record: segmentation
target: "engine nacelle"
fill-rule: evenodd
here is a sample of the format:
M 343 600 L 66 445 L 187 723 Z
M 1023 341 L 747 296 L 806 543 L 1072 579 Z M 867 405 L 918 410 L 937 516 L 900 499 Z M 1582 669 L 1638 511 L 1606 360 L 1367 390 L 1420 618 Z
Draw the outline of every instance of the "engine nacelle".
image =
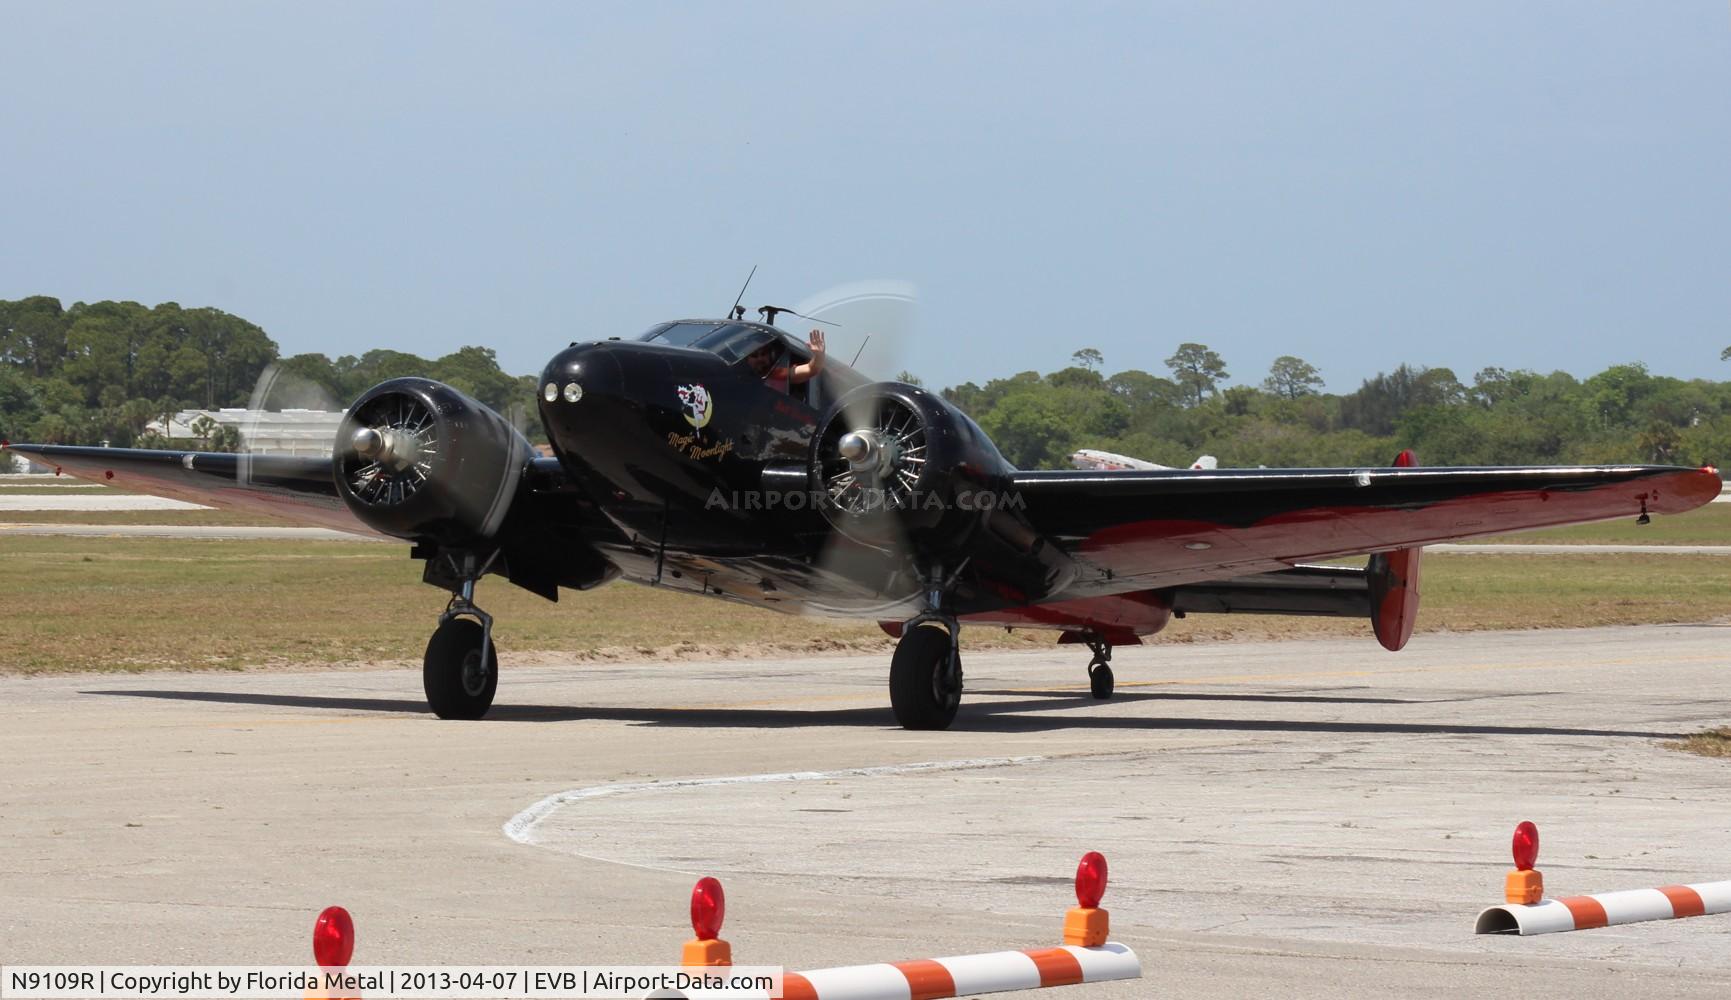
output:
M 492 538 L 502 525 L 534 452 L 530 444 L 504 417 L 451 386 L 427 378 L 407 377 L 385 381 L 362 394 L 346 412 L 333 451 L 333 472 L 338 492 L 356 517 L 375 530 L 397 537 L 465 547 Z
M 917 386 L 885 381 L 855 388 L 830 407 L 813 440 L 811 481 L 820 492 L 821 507 L 832 526 L 857 541 L 874 546 L 893 545 L 904 536 L 925 553 L 940 556 L 966 550 L 994 510 L 1011 501 L 1007 490 L 1012 469 L 978 425 L 939 396 Z
M 853 540 L 912 561 L 917 574 L 966 572 L 957 592 L 962 600 L 1027 602 L 1059 592 L 1077 576 L 1077 565 L 1060 547 L 1049 544 L 1031 527 L 1013 484 L 1013 469 L 974 421 L 941 398 L 921 388 L 899 383 L 879 383 L 858 387 L 833 405 L 814 436 L 810 481 L 819 492 L 819 505 L 832 526 Z

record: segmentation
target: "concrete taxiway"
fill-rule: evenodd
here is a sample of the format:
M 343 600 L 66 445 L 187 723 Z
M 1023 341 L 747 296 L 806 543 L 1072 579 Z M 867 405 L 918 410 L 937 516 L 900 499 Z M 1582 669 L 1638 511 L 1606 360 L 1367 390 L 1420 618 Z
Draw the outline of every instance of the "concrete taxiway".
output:
M 1141 953 L 1146 980 L 1065 991 L 1079 997 L 1722 995 L 1731 987 L 1731 917 L 1710 917 L 1526 939 L 1473 937 L 1476 911 L 1499 900 L 1512 825 L 1529 818 L 1541 826 L 1540 866 L 1554 895 L 1731 878 L 1731 763 L 1666 750 L 1666 740 L 1731 721 L 1730 628 L 1703 626 L 1421 636 L 1396 656 L 1367 640 L 1171 645 L 1118 652 L 1116 699 L 1091 701 L 1077 650 L 967 656 L 969 698 L 952 732 L 897 731 L 884 704 L 884 657 L 519 668 L 507 664 L 492 719 L 444 724 L 423 714 L 418 671 L 94 676 L 0 680 L 0 960 L 21 963 L 294 963 L 306 960 L 312 916 L 329 902 L 349 906 L 360 930 L 356 962 L 511 964 L 675 962 L 694 876 L 719 875 L 729 894 L 727 932 L 737 959 L 803 968 L 1055 944 L 1077 856 L 1095 848 L 1110 858 L 1113 935 Z

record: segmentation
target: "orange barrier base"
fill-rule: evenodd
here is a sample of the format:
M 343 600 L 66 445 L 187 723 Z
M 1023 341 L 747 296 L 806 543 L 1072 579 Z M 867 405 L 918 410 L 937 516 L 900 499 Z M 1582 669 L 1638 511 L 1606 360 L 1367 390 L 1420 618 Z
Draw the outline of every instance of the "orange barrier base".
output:
M 1511 870 L 1505 879 L 1505 899 L 1508 904 L 1534 905 L 1542 900 L 1544 892 L 1542 875 L 1538 870 Z
M 730 943 L 720 939 L 693 939 L 684 944 L 681 965 L 688 967 L 726 966 L 732 965 Z
M 1074 907 L 1067 911 L 1064 925 L 1063 940 L 1066 945 L 1082 947 L 1100 947 L 1106 943 L 1109 932 L 1109 914 L 1106 909 Z

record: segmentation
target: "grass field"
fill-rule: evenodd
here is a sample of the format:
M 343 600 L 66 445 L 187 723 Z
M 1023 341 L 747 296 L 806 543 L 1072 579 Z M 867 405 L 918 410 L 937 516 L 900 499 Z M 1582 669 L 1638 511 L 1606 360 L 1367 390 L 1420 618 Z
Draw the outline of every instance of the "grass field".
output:
M 1681 740 L 1665 744 L 1670 748 L 1710 757 L 1731 758 L 1731 727 L 1722 727 L 1693 735 Z
M 0 669 L 9 672 L 207 667 L 222 668 L 418 659 L 446 595 L 419 582 L 419 566 L 407 558 L 407 545 L 328 542 L 170 540 L 122 538 L 16 537 L 0 549 L 0 606 L 6 607 L 9 627 L 0 631 Z M 563 651 L 594 657 L 677 655 L 715 648 L 842 649 L 854 644 L 877 645 L 885 637 L 874 625 L 834 626 L 662 591 L 616 584 L 587 594 L 568 594 L 557 606 L 495 579 L 481 586 L 482 605 L 498 617 L 497 640 L 505 657 L 532 651 Z
M 0 607 L 5 607 L 7 627 L 0 630 L 0 673 L 182 669 L 220 669 L 365 663 L 417 663 L 445 595 L 419 582 L 419 566 L 406 558 L 406 545 L 298 542 L 33 537 L 8 537 L 0 551 Z M 1731 560 L 1710 556 L 1581 555 L 1434 558 L 1426 561 L 1419 631 L 1460 630 L 1722 620 L 1731 612 Z M 676 659 L 725 654 L 791 654 L 891 648 L 889 639 L 872 623 L 831 623 L 624 584 L 568 595 L 554 605 L 493 578 L 483 585 L 479 600 L 498 618 L 496 633 L 502 660 L 655 658 Z M 1172 624 L 1157 643 L 1340 634 L 1373 640 L 1366 621 L 1195 615 Z M 973 628 L 964 633 L 965 647 L 1031 647 L 1052 642 L 1052 634 Z

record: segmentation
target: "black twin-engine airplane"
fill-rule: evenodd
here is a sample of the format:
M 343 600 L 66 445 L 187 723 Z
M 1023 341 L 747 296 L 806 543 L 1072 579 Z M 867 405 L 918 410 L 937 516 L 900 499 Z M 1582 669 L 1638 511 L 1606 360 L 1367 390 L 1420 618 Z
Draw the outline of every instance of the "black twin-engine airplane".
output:
M 939 396 L 916 385 L 872 381 L 832 358 L 812 380 L 792 385 L 782 372 L 810 357 L 806 345 L 772 325 L 732 319 L 662 323 L 636 339 L 575 343 L 552 358 L 541 375 L 540 413 L 554 456 L 543 458 L 507 419 L 446 384 L 422 378 L 395 378 L 366 391 L 346 412 L 330 458 L 25 445 L 10 449 L 69 474 L 134 490 L 410 541 L 426 582 L 453 594 L 425 651 L 423 677 L 429 708 L 441 718 L 480 719 L 493 703 L 498 673 L 489 617 L 475 602 L 476 583 L 491 574 L 550 599 L 620 579 L 791 612 L 876 620 L 899 641 L 889 664 L 889 699 L 903 727 L 942 730 L 955 718 L 964 684 L 958 641 L 963 625 L 1051 629 L 1088 648 L 1093 695 L 1111 697 L 1110 653 L 1190 613 L 1239 613 L 1365 617 L 1382 646 L 1398 651 L 1410 637 L 1419 600 L 1420 545 L 1446 540 L 1617 517 L 1682 512 L 1709 502 L 1722 487 L 1716 470 L 1656 466 L 1419 468 L 1406 451 L 1388 468 L 1107 471 L 1020 471 L 1011 466 L 974 422 Z M 1367 553 L 1365 567 L 1312 564 Z M 765 377 L 764 352 L 778 356 Z

